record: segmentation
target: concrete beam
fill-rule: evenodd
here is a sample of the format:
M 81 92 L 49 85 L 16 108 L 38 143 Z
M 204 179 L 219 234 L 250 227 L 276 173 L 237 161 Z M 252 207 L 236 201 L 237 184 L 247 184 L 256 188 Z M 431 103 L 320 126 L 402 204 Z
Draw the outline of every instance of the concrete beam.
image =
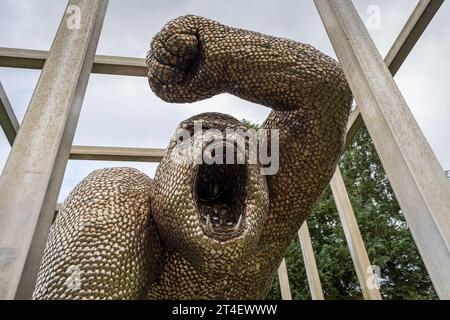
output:
M 391 73 L 395 75 L 412 50 L 418 40 L 426 29 L 433 18 L 442 5 L 445 0 L 420 0 L 391 48 L 385 59 L 386 64 Z
M 365 122 L 395 193 L 438 295 L 442 299 L 450 299 L 450 184 L 442 168 L 410 111 L 390 72 L 375 46 L 358 14 L 350 0 L 314 0 L 316 4 L 337 56 L 343 68 Z
M 56 201 L 62 181 L 81 107 L 91 70 L 107 6 L 108 0 L 70 0 L 69 5 L 78 7 L 82 18 L 80 28 L 69 28 L 71 17 L 68 13 L 64 15 L 43 70 L 33 95 L 22 125 L 0 179 L 0 299 L 27 299 L 31 297 L 39 265 L 56 205 Z
M 0 124 L 5 134 L 10 145 L 12 146 L 15 138 L 19 129 L 19 124 L 10 103 L 5 91 L 1 82 L 0 83 Z
M 365 300 L 381 300 L 381 296 L 377 284 L 373 281 L 375 278 L 367 252 L 365 248 L 364 244 L 352 206 L 339 168 L 338 168 L 330 184 L 344 231 L 344 232 L 354 265 L 361 288 Z
M 320 278 L 315 258 L 310 236 L 307 222 L 305 221 L 299 231 L 298 235 L 301 247 L 306 272 L 312 300 L 324 300 L 323 290 L 321 284 Z
M 142 162 L 160 162 L 164 156 L 166 151 L 165 149 L 134 148 L 108 147 L 97 147 L 77 146 L 73 146 L 71 151 L 70 158 L 72 160 L 83 160 L 106 161 Z
M 129 76 L 133 76 L 146 77 L 148 72 L 145 62 L 145 59 L 139 58 L 98 55 L 95 58 L 91 73 Z M 0 67 L 22 68 L 29 69 L 42 69 L 48 57 L 49 53 L 48 51 L 33 50 L 9 48 L 0 48 Z
M 292 296 L 289 281 L 286 262 L 284 258 L 278 270 L 278 274 L 281 292 L 282 298 L 284 300 L 292 300 Z
M 92 146 L 72 146 L 72 147 L 69 159 L 74 160 L 108 161 L 137 162 L 160 162 L 164 156 L 166 151 L 165 149 L 145 148 L 106 147 Z M 15 115 L 4 92 L 0 81 L 0 95 L 1 99 L 0 110 L 0 123 L 5 132 L 11 145 L 12 145 L 19 129 L 19 125 Z
M 392 75 L 395 76 L 398 71 L 429 24 L 445 0 L 420 0 L 388 53 L 384 60 Z M 346 147 L 351 143 L 358 129 L 362 127 L 364 123 L 358 106 L 357 105 L 350 117 L 347 128 Z

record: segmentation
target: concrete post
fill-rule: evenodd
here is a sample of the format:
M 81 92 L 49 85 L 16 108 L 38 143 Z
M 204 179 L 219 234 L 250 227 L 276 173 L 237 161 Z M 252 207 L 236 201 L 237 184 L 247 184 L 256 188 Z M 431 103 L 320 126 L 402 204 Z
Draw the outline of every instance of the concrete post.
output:
M 367 127 L 406 219 L 434 286 L 441 299 L 450 299 L 450 184 L 432 150 L 427 142 L 394 81 L 390 72 L 371 39 L 351 1 L 347 0 L 314 0 L 316 4 L 337 56 L 344 70 Z
M 56 205 L 57 198 L 71 148 L 75 130 L 93 62 L 107 6 L 108 0 L 70 0 L 68 5 L 75 9 L 77 16 L 73 16 L 73 10 L 64 15 L 45 65 L 29 106 L 22 125 L 0 179 L 0 299 L 27 299 L 31 297 L 40 261 Z
M 19 130 L 19 124 L 17 120 L 5 91 L 1 82 L 0 83 L 0 124 L 5 134 L 10 145 L 12 146 L 18 130 Z
M 285 259 L 284 258 L 279 268 L 278 273 L 280 286 L 282 298 L 284 300 L 292 300 L 292 298 L 289 281 L 286 263 Z
M 300 243 L 305 267 L 312 300 L 324 300 L 323 290 L 321 284 L 320 277 L 318 271 L 313 249 L 310 236 L 307 222 L 305 221 L 300 229 L 298 233 Z
M 353 210 L 341 173 L 340 169 L 338 168 L 335 173 L 330 184 L 344 231 L 347 242 L 355 268 L 357 275 L 360 284 L 364 299 L 369 300 L 381 300 L 381 296 L 371 265 Z

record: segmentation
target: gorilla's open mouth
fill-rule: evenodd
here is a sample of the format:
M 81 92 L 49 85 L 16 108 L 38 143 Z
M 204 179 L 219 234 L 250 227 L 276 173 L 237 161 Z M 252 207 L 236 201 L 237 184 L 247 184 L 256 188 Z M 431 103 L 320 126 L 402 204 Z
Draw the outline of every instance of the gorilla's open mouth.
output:
M 237 237 L 242 233 L 245 228 L 246 194 L 246 166 L 237 164 L 230 165 L 224 164 L 200 164 L 194 170 L 194 178 L 193 191 L 200 223 L 201 226 L 206 235 L 218 241 L 226 241 Z

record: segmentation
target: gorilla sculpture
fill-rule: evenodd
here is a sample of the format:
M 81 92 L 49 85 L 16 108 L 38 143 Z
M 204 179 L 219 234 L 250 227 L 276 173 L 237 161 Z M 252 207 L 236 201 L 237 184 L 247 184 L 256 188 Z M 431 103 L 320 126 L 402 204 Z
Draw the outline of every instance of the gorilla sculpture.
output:
M 76 187 L 65 202 L 51 228 L 34 293 L 36 299 L 264 299 L 269 290 L 286 249 L 330 181 L 343 148 L 345 131 L 352 100 L 352 96 L 342 70 L 337 62 L 308 45 L 249 31 L 228 27 L 202 17 L 188 15 L 170 21 L 153 39 L 146 59 L 150 86 L 157 96 L 167 102 L 186 103 L 202 100 L 220 93 L 228 93 L 274 109 L 261 127 L 269 130 L 278 129 L 279 169 L 275 175 L 262 175 L 260 163 L 231 164 L 198 164 L 184 158 L 179 136 L 175 133 L 153 180 L 136 170 L 128 168 L 117 168 L 95 171 Z M 224 132 L 228 129 L 243 129 L 242 123 L 227 115 L 207 112 L 180 123 L 179 128 L 192 132 L 197 121 L 202 120 L 201 131 L 213 128 Z M 184 141 L 184 145 L 193 143 L 193 139 Z M 209 147 L 206 140 L 200 148 Z

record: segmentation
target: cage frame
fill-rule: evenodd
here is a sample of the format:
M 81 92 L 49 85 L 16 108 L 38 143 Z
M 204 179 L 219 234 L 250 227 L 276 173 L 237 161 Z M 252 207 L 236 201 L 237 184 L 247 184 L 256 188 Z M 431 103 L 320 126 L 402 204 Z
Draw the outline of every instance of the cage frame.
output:
M 73 146 L 72 142 L 90 74 L 95 73 L 112 75 L 146 77 L 147 69 L 143 58 L 95 55 L 109 0 L 68 0 L 68 6 L 78 6 L 85 21 L 79 29 L 66 28 L 69 17 L 65 12 L 50 51 L 9 48 L 0 48 L 0 67 L 42 69 L 41 75 L 20 128 L 6 93 L 0 81 L 0 124 L 12 148 L 0 179 L 0 292 L 0 299 L 31 299 L 45 243 L 57 204 L 57 199 L 68 160 L 88 160 L 142 162 L 159 162 L 165 154 L 165 149 L 82 146 Z M 393 78 L 443 3 L 443 0 L 420 0 L 383 61 L 351 0 L 314 0 L 317 9 L 358 104 L 351 114 L 347 126 L 346 147 L 350 144 L 358 129 L 366 124 L 435 289 L 440 299 L 450 299 L 450 185 L 441 166 L 422 133 L 395 83 Z M 381 300 L 379 288 L 367 284 L 374 276 L 339 167 L 330 183 L 364 299 Z M 298 233 L 305 264 L 312 299 L 322 301 L 324 297 L 306 220 Z M 278 270 L 283 300 L 292 300 L 285 259 Z M 59 106 L 55 112 L 55 100 Z M 401 113 L 402 121 L 396 121 Z

